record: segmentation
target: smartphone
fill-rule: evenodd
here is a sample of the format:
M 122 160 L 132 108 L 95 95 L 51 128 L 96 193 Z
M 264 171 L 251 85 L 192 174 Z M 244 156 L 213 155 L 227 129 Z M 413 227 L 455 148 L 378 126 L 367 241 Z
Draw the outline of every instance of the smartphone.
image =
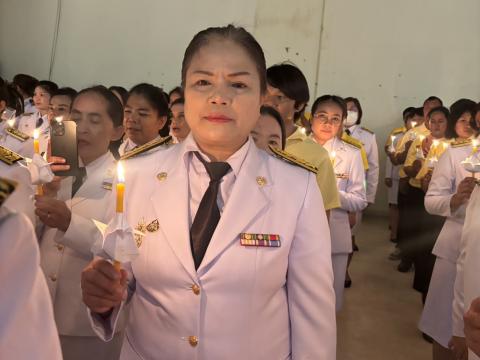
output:
M 65 159 L 67 165 L 70 165 L 70 169 L 65 171 L 57 171 L 53 173 L 58 176 L 76 176 L 78 172 L 78 153 L 76 131 L 76 122 L 68 120 L 66 121 L 52 121 L 50 141 L 51 143 L 51 155 L 61 157 Z

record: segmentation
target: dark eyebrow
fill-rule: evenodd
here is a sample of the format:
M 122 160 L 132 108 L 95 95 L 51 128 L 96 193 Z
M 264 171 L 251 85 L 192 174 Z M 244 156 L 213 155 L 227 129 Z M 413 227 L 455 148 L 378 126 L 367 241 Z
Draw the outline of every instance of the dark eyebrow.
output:
M 250 75 L 252 74 L 246 71 L 239 71 L 241 72 L 231 73 L 233 74 L 228 74 L 229 77 L 234 77 L 241 76 Z
M 235 77 L 242 76 L 251 75 L 251 73 L 247 71 L 238 71 L 240 72 L 236 72 L 229 74 L 228 73 L 228 77 Z M 201 74 L 209 76 L 213 76 L 214 75 L 212 72 L 204 70 L 197 70 L 192 73 L 194 74 Z
M 202 70 L 197 70 L 192 73 L 194 74 L 201 74 L 211 76 L 213 76 L 213 73 L 208 71 Z
M 270 138 L 276 138 L 280 139 L 280 136 L 276 135 L 278 134 L 276 134 L 270 135 Z

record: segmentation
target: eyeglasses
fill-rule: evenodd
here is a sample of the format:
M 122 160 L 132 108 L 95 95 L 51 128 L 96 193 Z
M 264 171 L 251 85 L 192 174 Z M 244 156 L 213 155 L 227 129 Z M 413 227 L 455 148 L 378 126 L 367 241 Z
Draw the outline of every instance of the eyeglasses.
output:
M 318 121 L 322 124 L 326 124 L 329 123 L 336 126 L 340 125 L 342 123 L 342 119 L 338 117 L 334 117 L 330 118 L 326 114 L 322 113 L 315 113 L 312 118 Z

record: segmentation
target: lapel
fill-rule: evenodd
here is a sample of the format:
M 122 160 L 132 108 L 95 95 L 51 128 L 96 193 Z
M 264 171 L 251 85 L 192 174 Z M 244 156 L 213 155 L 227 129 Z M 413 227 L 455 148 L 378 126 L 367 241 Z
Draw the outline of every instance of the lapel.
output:
M 171 156 L 165 157 L 165 161 L 158 166 L 154 175 L 155 177 L 154 189 L 150 198 L 162 231 L 171 248 L 184 268 L 195 282 L 197 277 L 191 251 L 189 233 L 189 194 L 187 172 L 182 154 L 183 154 L 183 145 L 175 145 L 172 149 Z M 160 181 L 156 176 L 161 173 L 166 173 L 167 177 Z
M 97 195 L 102 194 L 107 190 L 103 188 L 102 184 L 104 179 L 107 175 L 108 170 L 113 171 L 112 168 L 114 164 L 114 159 L 112 154 L 108 153 L 110 155 L 105 157 L 102 161 L 102 163 L 96 166 L 96 170 L 88 175 L 84 183 L 80 187 L 75 195 L 72 199 L 79 198 L 96 198 Z M 70 186 L 70 195 L 71 193 L 71 184 Z M 73 201 L 72 206 L 76 203 Z M 113 175 L 112 178 L 113 181 Z M 73 182 L 73 176 L 72 179 Z
M 233 243 L 239 240 L 239 236 L 254 219 L 260 213 L 266 208 L 269 203 L 269 194 L 273 181 L 267 162 L 267 154 L 257 149 L 253 141 L 251 141 L 246 157 L 233 186 L 232 192 L 224 208 L 219 222 L 210 242 L 203 260 L 198 269 L 198 275 L 200 276 L 208 271 L 208 266 L 225 250 Z M 265 177 L 266 183 L 261 187 L 257 182 L 257 177 Z

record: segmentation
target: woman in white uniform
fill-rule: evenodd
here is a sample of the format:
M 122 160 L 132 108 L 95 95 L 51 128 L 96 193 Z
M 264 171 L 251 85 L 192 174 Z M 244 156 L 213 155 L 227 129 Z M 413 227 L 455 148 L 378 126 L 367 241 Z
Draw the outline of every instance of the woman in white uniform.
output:
M 184 142 L 125 163 L 125 214 L 130 225 L 147 229 L 139 247 L 139 256 L 119 272 L 106 260 L 94 260 L 82 273 L 83 299 L 92 312 L 95 329 L 106 341 L 111 337 L 117 315 L 127 294 L 127 278 L 130 300 L 130 313 L 121 359 L 128 359 L 277 359 L 335 359 L 336 335 L 333 283 L 330 254 L 330 236 L 325 212 L 314 174 L 278 159 L 257 148 L 249 136 L 257 121 L 266 85 L 264 56 L 261 47 L 245 29 L 231 26 L 211 28 L 198 33 L 187 47 L 182 67 L 182 84 L 185 91 L 185 115 L 192 132 Z
M 363 210 L 367 205 L 366 194 L 364 185 L 365 173 L 359 148 L 340 139 L 339 134 L 347 114 L 346 102 L 338 96 L 324 95 L 316 100 L 312 106 L 312 136 L 315 141 L 320 144 L 329 152 L 337 180 L 337 185 L 340 197 L 341 208 L 332 209 L 330 216 L 330 227 L 332 239 L 332 259 L 334 274 L 334 285 L 336 297 L 336 310 L 340 310 L 342 304 L 348 256 L 352 251 L 351 232 L 349 224 L 348 213 Z
M 162 89 L 151 84 L 142 83 L 133 87 L 129 92 L 124 109 L 124 117 L 125 139 L 123 143 L 119 147 L 118 151 L 121 156 L 137 147 L 141 146 L 160 137 L 159 132 L 165 125 L 167 121 L 168 111 L 168 105 L 163 93 Z
M 474 134 L 470 124 L 475 115 L 475 102 L 463 99 L 458 101 L 451 106 L 451 116 L 455 123 L 456 139 L 440 158 L 433 172 L 429 187 L 424 200 L 426 210 L 431 214 L 447 217 L 445 223 L 436 241 L 432 252 L 436 257 L 435 263 L 419 328 L 434 339 L 434 360 L 452 357 L 449 345 L 452 336 L 452 313 L 453 291 L 456 269 L 456 263 L 459 253 L 459 245 L 464 219 L 464 208 L 473 188 L 474 180 L 460 163 L 472 154 L 472 146 L 469 138 Z M 458 349 L 462 347 L 460 336 L 464 334 L 462 330 L 457 335 L 454 346 Z
M 112 184 L 115 172 L 115 160 L 109 149 L 110 141 L 122 133 L 123 108 L 116 96 L 102 85 L 82 90 L 77 96 L 72 106 L 71 118 L 77 125 L 78 152 L 82 171 L 75 177 L 57 178 L 52 182 L 44 186 L 44 196 L 36 196 L 36 213 L 45 226 L 40 238 L 41 264 L 51 294 L 64 360 L 84 359 L 113 360 L 119 357 L 123 335 L 121 326 L 111 342 L 103 343 L 91 329 L 85 306 L 81 300 L 80 277 L 81 271 L 93 258 L 92 245 L 101 235 L 92 219 L 102 222 L 109 222 L 107 217 Z M 55 164 L 53 170 L 67 170 L 69 165 L 62 165 L 62 158 L 50 158 Z
M 48 144 L 50 137 L 50 123 L 48 119 L 48 113 L 50 104 L 50 100 L 53 94 L 58 90 L 58 86 L 53 82 L 45 80 L 38 82 L 34 92 L 33 100 L 37 111 L 33 113 L 25 113 L 17 119 L 16 126 L 19 131 L 31 137 L 33 137 L 35 129 L 39 132 L 40 152 L 41 153 L 47 152 Z

